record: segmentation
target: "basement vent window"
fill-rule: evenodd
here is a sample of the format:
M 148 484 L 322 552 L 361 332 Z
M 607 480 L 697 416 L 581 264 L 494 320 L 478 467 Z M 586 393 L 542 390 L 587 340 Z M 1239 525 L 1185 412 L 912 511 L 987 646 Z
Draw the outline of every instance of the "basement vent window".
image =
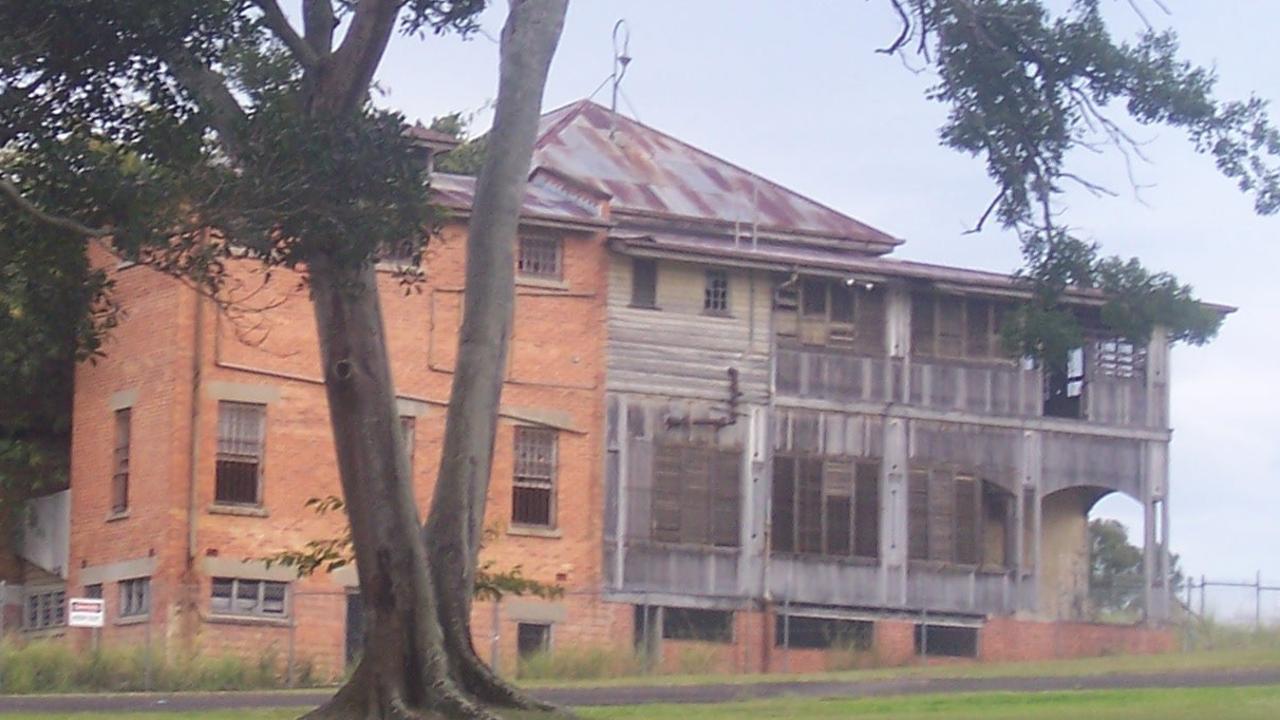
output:
M 779 615 L 774 618 L 775 632 L 775 646 L 799 649 L 836 649 L 862 651 L 869 651 L 872 646 L 874 623 L 868 621 Z
M 551 625 L 547 624 L 525 623 L 517 623 L 517 650 L 519 659 L 525 659 L 549 652 L 551 644 Z
M 914 631 L 915 650 L 917 655 L 943 657 L 976 658 L 978 653 L 978 628 L 974 627 L 925 624 L 916 624 Z
M 25 599 L 24 628 L 29 631 L 43 630 L 61 626 L 65 624 L 65 592 L 60 590 L 28 594 Z
M 684 640 L 723 643 L 733 643 L 733 623 L 734 615 L 733 611 L 667 607 L 662 610 L 662 638 L 670 640 Z
M 287 583 L 233 578 L 214 578 L 212 582 L 211 603 L 211 612 L 215 614 L 277 618 L 285 617 L 287 613 Z

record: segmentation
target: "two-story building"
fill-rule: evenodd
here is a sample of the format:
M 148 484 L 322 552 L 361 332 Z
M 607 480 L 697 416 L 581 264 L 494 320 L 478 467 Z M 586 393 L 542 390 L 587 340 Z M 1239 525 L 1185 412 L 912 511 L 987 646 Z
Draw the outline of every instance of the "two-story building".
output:
M 921 651 L 995 659 L 1163 649 L 1172 639 L 1157 624 L 1168 616 L 1168 341 L 1159 333 L 1142 346 L 1105 334 L 1097 314 L 1103 298 L 1081 291 L 1066 298 L 1093 333 L 1066 368 L 1043 369 L 1003 353 L 999 323 L 1025 292 L 1010 276 L 903 261 L 890 257 L 900 240 L 588 100 L 544 115 L 517 243 L 517 304 L 494 467 L 485 559 L 567 589 L 560 600 L 513 599 L 476 606 L 476 642 L 508 666 L 517 653 L 605 644 L 667 656 L 693 642 L 714 650 L 724 670 L 771 670 L 822 666 L 836 648 L 901 663 Z M 251 653 L 272 644 L 333 673 L 360 648 L 360 601 L 351 568 L 302 579 L 261 557 L 341 532 L 340 517 L 316 514 L 306 500 L 339 493 L 309 300 L 298 281 L 245 264 L 236 269 L 229 311 L 143 266 L 116 268 L 117 297 L 128 312 L 99 362 L 79 368 L 76 387 L 66 594 L 107 598 L 105 639 Z M 389 262 L 381 289 L 393 370 L 420 503 L 429 502 L 456 351 L 471 178 L 435 173 L 432 192 L 454 214 L 426 251 L 426 283 L 406 294 Z M 1128 494 L 1144 508 L 1148 627 L 1087 626 L 1087 515 L 1092 504 L 1111 491 Z M 429 151 L 446 152 L 449 143 L 424 133 Z

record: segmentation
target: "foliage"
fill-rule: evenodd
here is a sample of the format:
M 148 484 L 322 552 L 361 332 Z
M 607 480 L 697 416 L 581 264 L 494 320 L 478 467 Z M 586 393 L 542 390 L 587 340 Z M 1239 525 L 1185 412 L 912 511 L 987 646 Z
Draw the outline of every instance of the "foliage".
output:
M 261 559 L 269 566 L 275 564 L 295 569 L 299 577 L 308 577 L 320 571 L 331 572 L 354 562 L 353 546 L 349 528 L 345 528 L 338 536 L 307 541 L 302 548 L 279 551 Z M 479 600 L 498 601 L 507 596 L 532 596 L 550 599 L 562 596 L 564 591 L 562 586 L 542 582 L 525 576 L 521 564 L 505 570 L 497 569 L 497 562 L 491 559 L 481 562 L 477 568 L 473 596 Z M 320 516 L 333 512 L 345 512 L 345 503 L 340 497 L 330 496 L 308 498 L 304 505 Z M 486 528 L 485 540 L 494 540 L 498 534 L 494 528 Z
M 1113 519 L 1093 519 L 1089 524 L 1090 566 L 1089 586 L 1091 603 L 1097 612 L 1130 615 L 1140 612 L 1143 601 L 1143 587 L 1145 583 L 1143 551 L 1129 542 L 1125 524 Z M 1183 586 L 1184 579 L 1177 554 L 1170 558 L 1171 576 L 1170 586 L 1176 595 Z
M 63 640 L 37 640 L 29 642 L 0 642 L 0 694 L 15 694 L 66 692 L 125 692 L 146 690 L 169 691 L 214 691 L 283 688 L 287 679 L 281 655 L 275 644 L 262 648 L 255 657 L 246 658 L 238 655 L 195 653 L 166 653 L 140 645 L 108 645 L 78 653 Z M 315 682 L 309 661 L 303 659 L 295 668 L 296 686 L 307 686 Z
M 475 115 L 456 112 L 433 119 L 430 128 L 442 132 L 463 141 L 461 145 L 435 160 L 435 168 L 441 172 L 469 176 L 478 176 L 483 163 L 487 145 L 485 136 L 472 137 L 469 133 Z
M 517 673 L 522 680 L 587 680 L 639 676 L 645 674 L 648 667 L 644 658 L 627 646 L 568 646 L 537 653 L 520 659 Z

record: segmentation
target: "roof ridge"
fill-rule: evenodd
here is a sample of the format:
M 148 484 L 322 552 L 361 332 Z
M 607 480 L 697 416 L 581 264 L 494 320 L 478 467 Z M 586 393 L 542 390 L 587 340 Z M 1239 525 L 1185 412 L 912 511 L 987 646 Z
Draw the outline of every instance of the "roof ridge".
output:
M 797 197 L 822 209 L 835 214 L 868 231 L 881 234 L 892 239 L 892 244 L 901 245 L 904 241 L 807 195 L 761 175 L 745 167 L 664 131 L 622 114 L 611 110 L 587 97 L 559 108 L 546 114 L 563 110 L 571 106 L 575 106 L 571 112 L 548 128 L 539 138 L 535 147 L 541 146 L 543 141 L 553 130 L 557 131 L 567 125 L 570 120 L 580 115 L 585 108 L 593 107 L 617 117 L 626 122 L 662 137 L 695 152 L 732 168 L 779 191 Z

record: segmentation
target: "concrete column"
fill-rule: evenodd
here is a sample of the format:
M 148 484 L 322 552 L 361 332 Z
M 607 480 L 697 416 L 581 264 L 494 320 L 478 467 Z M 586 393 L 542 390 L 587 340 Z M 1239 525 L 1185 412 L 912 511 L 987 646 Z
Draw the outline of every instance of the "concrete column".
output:
M 881 547 L 880 576 L 882 601 L 890 605 L 904 604 L 906 600 L 906 577 L 908 562 L 908 532 L 907 528 L 908 508 L 907 484 L 908 468 L 908 421 L 903 418 L 889 416 L 884 420 L 884 455 L 881 471 Z

